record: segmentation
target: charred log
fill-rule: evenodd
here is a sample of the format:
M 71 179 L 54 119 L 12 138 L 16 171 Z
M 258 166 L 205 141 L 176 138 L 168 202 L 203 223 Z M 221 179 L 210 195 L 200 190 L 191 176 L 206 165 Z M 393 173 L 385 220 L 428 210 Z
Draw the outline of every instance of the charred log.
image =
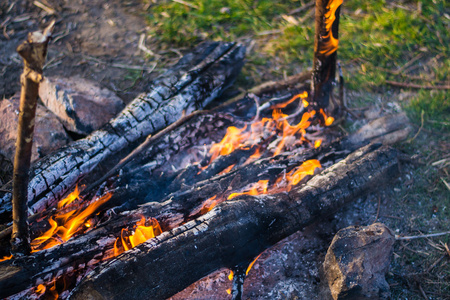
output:
M 116 259 L 105 263 L 89 274 L 72 295 L 70 299 L 120 299 L 124 297 L 136 298 L 145 296 L 154 299 L 165 299 L 213 271 L 223 267 L 232 267 L 252 260 L 255 256 L 280 240 L 312 223 L 318 218 L 332 213 L 350 201 L 369 191 L 380 183 L 385 183 L 398 174 L 397 151 L 390 148 L 379 148 L 372 146 L 366 146 L 313 178 L 306 185 L 294 189 L 290 192 L 271 195 L 263 195 L 255 197 L 243 196 L 221 204 L 205 215 L 188 223 L 148 241 L 122 254 Z
M 192 53 L 186 55 L 174 67 L 158 78 L 149 87 L 150 92 L 139 96 L 126 107 L 119 115 L 100 130 L 96 131 L 86 138 L 78 141 L 47 157 L 40 161 L 34 166 L 30 176 L 30 182 L 28 186 L 28 205 L 32 212 L 42 211 L 65 193 L 82 177 L 89 173 L 100 163 L 117 155 L 119 151 L 132 147 L 136 142 L 174 122 L 182 116 L 183 112 L 188 114 L 195 110 L 200 109 L 223 91 L 234 80 L 242 65 L 245 50 L 243 46 L 232 43 L 222 43 L 217 42 L 202 44 Z M 6 194 L 0 201 L 0 213 L 11 212 L 10 195 Z
M 338 42 L 338 32 L 340 11 L 342 0 L 317 0 L 315 12 L 315 30 L 314 53 L 312 84 L 313 97 L 315 104 L 319 107 L 324 109 L 328 108 L 335 80 Z M 337 108 L 335 102 L 333 108 Z
M 262 159 L 226 174 L 213 177 L 207 180 L 201 181 L 190 187 L 186 187 L 165 197 L 159 198 L 152 193 L 145 192 L 153 189 L 146 182 L 116 191 L 113 197 L 118 197 L 117 203 L 121 203 L 120 199 L 124 198 L 131 202 L 140 203 L 153 201 L 142 207 L 130 212 L 124 212 L 105 222 L 96 228 L 53 248 L 35 253 L 29 257 L 0 262 L 0 297 L 5 297 L 32 287 L 42 282 L 63 274 L 69 274 L 80 268 L 89 268 L 97 265 L 100 261 L 112 257 L 113 247 L 116 237 L 120 236 L 121 229 L 131 224 L 135 224 L 142 216 L 149 217 L 156 217 L 165 231 L 171 229 L 196 218 L 204 200 L 215 194 L 227 191 L 229 186 L 233 188 L 238 188 L 255 180 L 255 174 L 265 174 L 266 178 L 273 178 L 284 169 L 290 169 L 308 159 L 315 157 L 323 161 L 323 165 L 331 165 L 347 156 L 348 152 L 374 139 L 380 139 L 384 129 L 386 134 L 394 134 L 398 137 L 398 132 L 404 131 L 405 118 L 389 116 L 375 122 L 377 127 L 384 123 L 383 129 L 374 130 L 373 125 L 368 125 L 355 134 L 345 139 L 322 148 L 295 155 L 280 155 L 275 159 Z M 283 192 L 275 195 L 261 197 L 285 197 Z M 129 209 L 129 207 L 117 207 L 113 210 L 119 211 Z M 340 189 L 339 185 L 329 187 L 335 189 Z M 201 117 L 213 118 L 212 116 L 202 115 Z

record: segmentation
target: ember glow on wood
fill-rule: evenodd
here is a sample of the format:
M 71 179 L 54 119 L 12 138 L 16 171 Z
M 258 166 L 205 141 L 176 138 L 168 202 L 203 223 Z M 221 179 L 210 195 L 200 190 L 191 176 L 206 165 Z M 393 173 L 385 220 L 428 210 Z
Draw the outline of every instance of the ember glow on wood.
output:
M 20 101 L 20 108 L 18 130 L 14 163 L 12 207 L 13 219 L 13 224 L 11 240 L 12 250 L 16 255 L 24 255 L 30 253 L 28 221 L 28 207 L 27 203 L 28 199 L 27 191 L 33 138 L 39 83 L 43 80 L 42 69 L 44 65 L 47 52 L 47 46 L 55 23 L 53 20 L 43 32 L 37 31 L 29 34 L 27 40 L 18 46 L 17 51 L 24 60 L 24 70 L 21 76 L 21 83 L 22 87 Z
M 140 141 L 150 134 L 160 130 L 174 122 L 181 117 L 183 113 L 188 114 L 205 106 L 217 96 L 234 81 L 242 66 L 246 48 L 236 43 L 228 43 L 212 42 L 200 44 L 192 53 L 185 56 L 174 66 L 150 84 L 148 93 L 140 95 L 125 108 L 121 113 L 102 128 L 83 139 L 77 141 L 55 153 L 40 160 L 33 168 L 28 189 L 28 205 L 33 213 L 41 211 L 54 204 L 73 187 L 80 178 L 87 175 L 99 164 L 117 156 L 118 150 L 123 152 L 134 143 Z M 7 193 L 0 201 L 0 214 L 6 214 L 11 210 L 10 197 Z

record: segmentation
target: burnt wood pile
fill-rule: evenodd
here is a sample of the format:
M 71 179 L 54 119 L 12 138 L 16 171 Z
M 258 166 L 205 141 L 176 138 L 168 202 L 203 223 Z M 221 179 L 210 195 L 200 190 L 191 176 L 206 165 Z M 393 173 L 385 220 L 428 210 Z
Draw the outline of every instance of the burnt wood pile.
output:
M 257 89 L 257 95 L 251 93 L 205 111 L 193 112 L 202 109 L 234 81 L 243 63 L 245 48 L 235 43 L 206 43 L 181 59 L 179 63 L 149 85 L 149 93 L 137 98 L 103 128 L 43 159 L 32 167 L 28 192 L 32 235 L 35 239 L 50 228 L 49 217 L 58 217 L 57 203 L 78 185 L 91 185 L 76 203 L 81 210 L 98 198 L 100 203 L 92 212 L 87 225 L 65 243 L 29 255 L 0 262 L 0 297 L 41 296 L 63 290 L 59 297 L 74 299 L 117 299 L 142 297 L 154 299 L 165 299 L 219 268 L 239 269 L 247 265 L 261 252 L 288 236 L 396 177 L 398 173 L 398 152 L 382 143 L 395 142 L 409 134 L 404 116 L 387 116 L 367 125 L 353 135 L 338 137 L 334 130 L 323 126 L 327 118 L 326 108 L 308 106 L 304 78 L 291 85 L 275 83 Z M 269 131 L 240 142 L 243 146 L 214 157 L 210 145 L 219 142 L 232 126 L 239 129 L 247 128 L 259 132 L 268 128 L 269 124 L 275 124 Z M 128 250 L 122 232 L 131 232 L 142 218 L 153 224 L 157 236 Z M 293 129 L 289 124 L 303 124 L 300 144 L 294 138 L 283 140 L 273 132 L 280 129 L 283 122 L 289 122 L 284 128 Z M 0 206 L 2 223 L 7 224 L 10 219 L 9 193 L 5 193 Z M 304 169 L 312 161 L 317 165 L 305 171 L 295 183 L 287 181 L 294 171 Z M 92 186 L 101 177 L 131 152 L 131 157 L 119 168 Z M 39 285 L 46 285 L 47 291 L 38 290 Z M 10 239 L 4 229 L 2 240 Z M 286 115 L 275 116 L 282 109 Z M 314 144 L 320 139 L 322 144 Z

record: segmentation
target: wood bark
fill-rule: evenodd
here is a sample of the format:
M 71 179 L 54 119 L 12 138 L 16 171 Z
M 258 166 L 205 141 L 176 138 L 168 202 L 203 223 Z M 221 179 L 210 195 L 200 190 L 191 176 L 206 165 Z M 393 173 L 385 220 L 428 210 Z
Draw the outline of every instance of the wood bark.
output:
M 312 80 L 312 90 L 314 103 L 321 108 L 328 108 L 335 80 L 338 42 L 338 30 L 340 11 L 340 6 L 343 0 L 317 0 L 315 11 L 315 30 L 314 53 Z
M 116 299 L 145 297 L 153 299 L 164 299 L 178 292 L 204 276 L 222 267 L 231 267 L 244 263 L 248 263 L 257 255 L 280 240 L 314 222 L 318 218 L 332 213 L 350 201 L 373 189 L 379 184 L 386 183 L 398 174 L 397 151 L 391 148 L 366 146 L 312 179 L 305 185 L 294 189 L 288 193 L 256 196 L 242 196 L 216 206 L 213 210 L 199 218 L 148 241 L 122 254 L 117 258 L 102 264 L 87 276 L 71 295 L 70 299 Z
M 325 164 L 329 165 L 346 157 L 349 152 L 374 139 L 378 139 L 383 136 L 383 131 L 387 134 L 392 134 L 404 130 L 405 118 L 389 116 L 376 122 L 376 126 L 383 129 L 376 130 L 369 124 L 360 131 L 340 141 L 323 148 L 296 155 L 279 155 L 277 159 L 263 159 L 224 175 L 218 175 L 209 179 L 198 182 L 192 186 L 183 188 L 157 200 L 161 202 L 151 202 L 133 211 L 123 212 L 94 229 L 53 248 L 35 253 L 28 257 L 6 261 L 0 263 L 0 297 L 6 297 L 35 286 L 40 283 L 49 281 L 56 276 L 71 274 L 78 269 L 83 273 L 88 268 L 95 267 L 103 258 L 110 257 L 116 237 L 120 236 L 121 229 L 136 223 L 142 216 L 157 218 L 165 230 L 176 227 L 193 219 L 199 215 L 195 213 L 202 205 L 204 200 L 231 187 L 234 189 L 257 180 L 254 175 L 267 172 L 267 176 L 275 177 L 284 169 L 288 169 L 300 164 L 306 159 L 318 158 Z M 153 186 L 143 183 L 116 191 L 113 197 L 126 198 L 130 202 L 141 203 L 158 199 L 152 192 Z M 324 187 L 325 193 L 328 188 L 343 191 L 339 182 L 332 186 Z M 264 197 L 285 199 L 284 193 Z M 115 208 L 117 212 L 129 209 L 129 207 Z M 196 116 L 204 121 L 203 117 L 212 117 L 206 115 Z M 360 181 L 354 187 L 358 191 Z M 370 183 L 364 183 L 366 188 Z M 351 176 L 349 182 L 355 177 Z
M 54 25 L 54 20 L 43 32 L 37 31 L 29 34 L 26 41 L 18 46 L 17 51 L 24 61 L 24 70 L 21 76 L 21 85 L 20 108 L 14 165 L 13 180 L 12 209 L 13 224 L 11 242 L 11 250 L 16 255 L 22 255 L 29 254 L 31 250 L 29 243 L 29 232 L 27 218 L 28 217 L 27 192 L 32 147 L 39 85 L 43 78 L 42 70 L 44 65 L 47 52 L 47 47 Z
M 183 113 L 188 114 L 197 109 L 201 109 L 233 82 L 243 63 L 246 48 L 234 43 L 223 43 L 216 42 L 201 44 L 195 51 L 184 56 L 175 66 L 159 77 L 149 87 L 149 93 L 140 95 L 125 108 L 120 114 L 101 129 L 82 139 L 41 160 L 33 167 L 28 188 L 28 205 L 32 213 L 40 212 L 50 205 L 72 188 L 79 179 L 92 171 L 100 163 L 118 156 L 130 148 L 136 143 L 150 134 L 162 129 L 179 119 Z M 0 201 L 0 214 L 11 212 L 10 195 L 6 193 Z

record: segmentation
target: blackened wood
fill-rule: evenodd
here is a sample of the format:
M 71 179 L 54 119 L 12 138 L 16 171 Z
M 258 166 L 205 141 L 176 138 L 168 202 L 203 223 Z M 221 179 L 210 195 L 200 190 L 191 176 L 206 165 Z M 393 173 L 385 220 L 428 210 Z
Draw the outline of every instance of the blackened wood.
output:
M 161 203 L 149 203 L 133 211 L 124 212 L 90 231 L 54 248 L 34 253 L 30 256 L 6 261 L 0 263 L 0 297 L 6 297 L 37 285 L 43 281 L 49 281 L 57 275 L 61 276 L 77 269 L 95 266 L 104 258 L 111 254 L 114 243 L 122 228 L 135 224 L 142 216 L 148 217 L 156 217 L 165 229 L 170 229 L 187 222 L 196 217 L 190 215 L 192 211 L 201 207 L 203 202 L 214 194 L 227 190 L 229 186 L 242 186 L 257 180 L 254 175 L 266 172 L 266 175 L 276 176 L 284 169 L 291 168 L 314 156 L 324 162 L 330 162 L 340 160 L 348 155 L 350 149 L 355 149 L 368 142 L 372 139 L 379 139 L 382 135 L 382 131 L 386 129 L 386 134 L 392 134 L 402 129 L 406 121 L 401 117 L 388 116 L 376 122 L 376 127 L 381 126 L 381 130 L 375 130 L 374 125 L 369 124 L 353 135 L 333 145 L 310 151 L 304 154 L 292 155 L 279 155 L 277 159 L 263 159 L 229 173 L 217 176 L 183 189 L 162 199 Z M 150 186 L 142 184 L 116 191 L 113 197 L 126 198 L 131 202 L 136 201 L 151 201 L 152 197 L 145 199 Z M 336 193 L 343 191 L 339 185 L 330 185 L 323 189 L 334 189 Z M 271 198 L 285 197 L 284 192 L 270 196 L 263 196 Z M 212 115 L 201 115 L 201 119 L 211 121 Z M 388 125 L 384 123 L 397 123 L 397 125 Z M 358 190 L 357 184 L 354 189 Z
M 388 182 L 398 174 L 397 151 L 391 148 L 366 146 L 313 178 L 304 186 L 295 188 L 288 193 L 281 193 L 273 195 L 249 196 L 242 196 L 216 206 L 213 210 L 201 217 L 144 243 L 122 254 L 117 258 L 102 264 L 89 274 L 71 295 L 70 299 L 115 299 L 147 297 L 153 299 L 164 299 L 178 292 L 201 278 L 222 267 L 230 267 L 250 261 L 258 254 L 282 239 L 312 223 L 321 217 L 333 213 L 344 205 L 381 184 Z
M 13 224 L 11 242 L 11 250 L 16 255 L 24 255 L 29 254 L 31 250 L 30 245 L 28 223 L 27 219 L 28 215 L 27 194 L 28 182 L 35 121 L 35 117 L 39 87 L 39 84 L 43 78 L 42 70 L 44 65 L 47 52 L 47 46 L 55 23 L 53 20 L 50 25 L 42 32 L 39 31 L 28 34 L 27 40 L 18 46 L 17 51 L 24 61 L 24 70 L 21 76 L 21 90 L 19 115 L 15 157 L 14 162 L 12 203 L 12 210 Z
M 337 53 L 338 31 L 340 7 L 343 0 L 317 0 L 315 11 L 315 28 L 314 55 L 312 79 L 312 86 L 313 100 L 316 105 L 321 108 L 328 108 L 330 98 L 335 80 Z
M 93 133 L 86 138 L 75 142 L 55 153 L 39 161 L 33 168 L 30 182 L 28 186 L 28 205 L 33 213 L 43 210 L 67 192 L 79 179 L 92 171 L 99 163 L 107 160 L 141 139 L 164 128 L 179 119 L 183 113 L 189 114 L 196 109 L 200 109 L 221 93 L 225 88 L 231 84 L 242 67 L 245 50 L 243 46 L 232 43 L 223 43 L 215 42 L 202 44 L 192 53 L 188 54 L 180 60 L 178 64 L 154 81 L 149 88 L 150 92 L 139 96 L 126 107 L 120 114 L 101 129 Z M 11 208 L 8 204 L 10 196 L 5 194 L 0 202 L 0 213 L 9 212 Z

